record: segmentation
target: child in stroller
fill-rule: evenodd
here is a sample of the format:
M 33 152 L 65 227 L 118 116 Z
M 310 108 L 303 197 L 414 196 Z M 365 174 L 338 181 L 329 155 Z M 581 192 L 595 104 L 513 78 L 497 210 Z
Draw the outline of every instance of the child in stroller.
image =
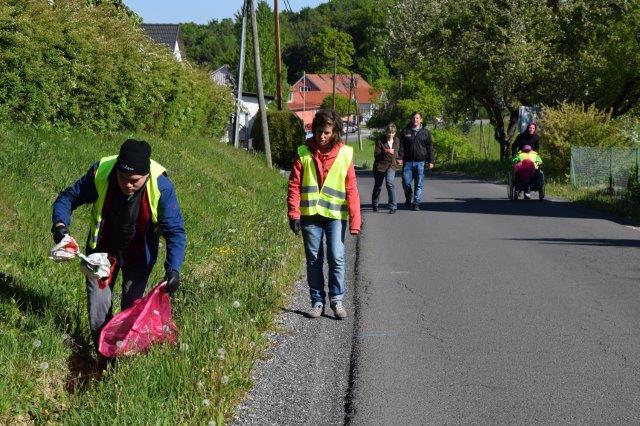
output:
M 539 167 L 543 163 L 538 153 L 532 150 L 530 145 L 526 145 L 512 158 L 513 168 L 509 175 L 509 198 L 513 200 L 517 200 L 520 192 L 524 192 L 524 199 L 530 199 L 532 190 L 538 192 L 540 201 L 544 198 L 544 181 L 543 174 Z

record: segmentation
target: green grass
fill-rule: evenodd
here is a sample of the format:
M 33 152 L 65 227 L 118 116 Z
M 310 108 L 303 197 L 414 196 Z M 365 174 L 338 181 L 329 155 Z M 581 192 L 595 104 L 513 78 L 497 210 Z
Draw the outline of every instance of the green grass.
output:
M 159 346 L 146 355 L 124 358 L 99 381 L 93 373 L 91 346 L 86 315 L 84 281 L 76 262 L 55 264 L 46 258 L 52 243 L 50 235 L 51 205 L 58 192 L 86 171 L 91 163 L 105 155 L 114 154 L 127 135 L 100 137 L 75 133 L 62 134 L 7 131 L 0 134 L 0 288 L 0 423 L 129 424 L 205 424 L 231 418 L 233 406 L 251 386 L 250 371 L 267 344 L 262 332 L 273 329 L 275 315 L 285 303 L 302 261 L 301 242 L 288 231 L 285 205 L 286 181 L 277 171 L 264 168 L 264 159 L 207 139 L 161 140 L 151 136 L 154 158 L 166 167 L 176 187 L 188 233 L 187 257 L 182 272 L 182 285 L 173 301 L 175 320 L 180 330 L 178 347 Z M 70 232 L 84 243 L 88 225 L 89 209 L 86 205 L 75 212 Z M 161 253 L 149 286 L 162 277 L 164 253 Z
M 362 138 L 362 149 L 361 151 L 357 139 L 357 133 L 355 136 L 349 135 L 349 146 L 352 146 L 354 149 L 354 165 L 359 168 L 367 170 L 371 170 L 373 165 L 374 158 L 375 140 L 367 138 Z

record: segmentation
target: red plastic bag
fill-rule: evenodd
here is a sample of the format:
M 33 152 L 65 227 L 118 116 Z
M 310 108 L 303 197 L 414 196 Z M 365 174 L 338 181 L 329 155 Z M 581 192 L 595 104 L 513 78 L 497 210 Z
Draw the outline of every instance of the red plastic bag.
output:
M 121 312 L 111 319 L 102 330 L 99 339 L 99 352 L 106 357 L 112 357 L 146 352 L 152 344 L 166 341 L 175 345 L 177 328 L 172 320 L 170 297 L 163 291 L 166 282 L 162 282 L 143 298 L 135 301 L 133 306 Z

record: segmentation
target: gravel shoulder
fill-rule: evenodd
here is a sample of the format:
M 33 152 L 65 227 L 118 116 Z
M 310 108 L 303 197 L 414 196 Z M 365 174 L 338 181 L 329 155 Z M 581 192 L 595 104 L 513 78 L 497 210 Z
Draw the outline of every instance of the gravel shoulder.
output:
M 303 315 L 309 306 L 308 289 L 305 276 L 296 283 L 290 304 L 283 308 L 278 321 L 281 332 L 269 335 L 272 345 L 265 355 L 265 359 L 256 364 L 253 376 L 255 386 L 248 394 L 244 402 L 238 406 L 235 425 L 263 425 L 302 424 L 331 425 L 344 424 L 345 414 L 345 401 L 348 391 L 354 324 L 354 314 L 355 270 L 357 237 L 346 235 L 345 252 L 347 265 L 345 303 L 349 316 L 343 321 L 335 320 L 328 305 L 325 316 L 312 320 Z

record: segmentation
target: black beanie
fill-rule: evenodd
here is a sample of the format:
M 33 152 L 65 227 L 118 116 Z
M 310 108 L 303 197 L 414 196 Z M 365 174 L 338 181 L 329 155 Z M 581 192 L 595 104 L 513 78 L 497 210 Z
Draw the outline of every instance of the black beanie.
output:
M 148 142 L 142 140 L 128 139 L 121 145 L 119 154 L 117 159 L 116 166 L 118 170 L 124 173 L 131 174 L 145 175 L 149 173 L 150 169 L 150 164 L 151 148 Z

